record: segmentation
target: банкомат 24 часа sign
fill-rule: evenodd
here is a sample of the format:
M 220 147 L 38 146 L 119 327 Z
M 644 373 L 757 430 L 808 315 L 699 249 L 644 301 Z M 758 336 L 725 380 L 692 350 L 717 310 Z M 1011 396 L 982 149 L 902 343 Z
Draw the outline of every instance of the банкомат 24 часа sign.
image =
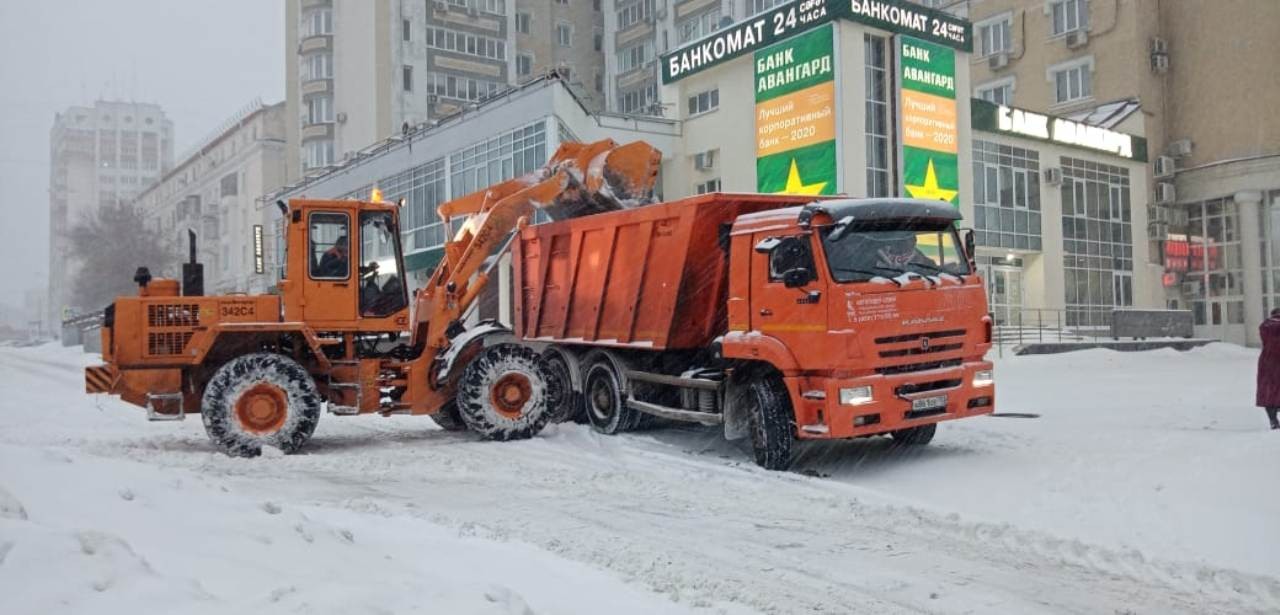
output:
M 900 0 L 795 0 L 759 14 L 679 48 L 662 57 L 662 83 L 670 83 L 735 57 L 748 53 L 837 18 L 854 21 L 965 51 L 972 51 L 972 27 L 969 22 L 946 13 Z

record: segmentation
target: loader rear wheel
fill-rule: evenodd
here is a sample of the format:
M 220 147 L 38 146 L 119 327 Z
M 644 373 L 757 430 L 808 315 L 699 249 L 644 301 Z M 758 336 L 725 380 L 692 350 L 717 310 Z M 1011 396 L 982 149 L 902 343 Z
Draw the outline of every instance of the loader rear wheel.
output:
M 517 344 L 504 343 L 485 348 L 467 365 L 458 388 L 457 405 L 462 419 L 468 428 L 486 438 L 500 441 L 531 438 L 542 430 L 552 417 L 553 409 L 560 399 L 558 384 L 548 371 L 545 364 L 533 350 Z
M 456 401 L 447 404 L 434 414 L 430 415 L 433 421 L 444 431 L 457 432 L 465 431 L 469 428 L 462 418 L 456 402 Z
M 929 444 L 936 434 L 937 424 L 933 423 L 931 424 L 898 430 L 889 433 L 895 442 L 905 445 L 916 446 L 923 446 Z
M 611 435 L 630 430 L 638 426 L 641 416 L 639 412 L 627 406 L 620 379 L 614 364 L 606 354 L 588 358 L 587 368 L 583 378 L 583 403 L 588 421 L 596 432 Z
M 746 385 L 745 395 L 740 398 L 747 407 L 752 447 L 756 464 L 768 470 L 785 470 L 790 467 L 792 445 L 795 435 L 795 421 L 789 393 L 781 379 L 774 375 L 760 375 Z
M 218 369 L 207 384 L 202 400 L 201 415 L 208 435 L 215 445 L 231 456 L 252 457 L 259 455 L 263 446 L 272 446 L 286 453 L 298 452 L 312 436 L 321 411 L 321 399 L 312 377 L 300 364 L 286 356 L 270 353 L 255 353 L 233 358 Z

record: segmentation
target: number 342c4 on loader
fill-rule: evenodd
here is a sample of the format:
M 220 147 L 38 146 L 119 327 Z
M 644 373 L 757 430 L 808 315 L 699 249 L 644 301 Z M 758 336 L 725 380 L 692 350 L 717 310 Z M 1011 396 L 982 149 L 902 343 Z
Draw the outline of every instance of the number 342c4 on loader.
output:
M 153 278 L 144 267 L 137 270 L 138 296 L 120 297 L 106 310 L 102 331 L 104 364 L 86 368 L 86 390 L 91 393 L 110 393 L 146 409 L 151 420 L 180 419 L 188 412 L 199 412 L 212 441 L 229 455 L 256 456 L 265 445 L 291 453 L 304 447 L 313 432 L 325 402 L 334 414 L 429 414 L 445 429 L 469 429 L 491 440 L 531 438 L 554 416 L 567 392 L 543 358 L 498 326 L 483 324 L 467 330 L 461 322 L 489 279 L 483 263 L 539 208 L 560 219 L 638 206 L 651 202 L 661 154 L 642 141 L 621 146 L 609 140 L 589 144 L 564 143 L 544 168 L 440 205 L 439 212 L 449 229 L 449 218 L 468 217 L 445 245 L 443 258 L 424 288 L 415 293 L 412 309 L 405 287 L 397 204 L 348 200 L 295 200 L 281 205 L 287 250 L 279 295 L 203 296 L 202 267 L 193 261 L 183 266 L 183 281 Z

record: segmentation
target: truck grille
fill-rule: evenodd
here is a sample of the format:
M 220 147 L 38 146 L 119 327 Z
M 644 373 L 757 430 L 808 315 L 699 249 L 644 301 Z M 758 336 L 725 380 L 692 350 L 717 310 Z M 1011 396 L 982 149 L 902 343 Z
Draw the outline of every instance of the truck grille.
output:
M 962 383 L 962 379 L 947 379 L 927 382 L 903 384 L 894 389 L 894 393 L 900 396 L 905 395 L 909 395 L 959 387 Z
M 879 350 L 879 357 L 884 358 L 892 358 L 907 357 L 949 352 L 962 349 L 966 330 L 960 329 L 910 334 L 878 338 L 874 341 L 879 345 L 891 346 Z
M 894 375 L 939 369 L 950 368 L 959 366 L 963 363 L 961 359 L 950 359 L 941 361 L 933 361 L 900 365 L 881 367 L 875 369 L 876 373 L 883 375 Z
M 191 327 L 199 325 L 199 306 L 195 304 L 157 304 L 148 306 L 148 325 L 152 327 Z
M 153 356 L 160 355 L 179 355 L 183 354 L 186 346 L 192 337 L 193 332 L 150 332 L 148 336 L 148 354 Z

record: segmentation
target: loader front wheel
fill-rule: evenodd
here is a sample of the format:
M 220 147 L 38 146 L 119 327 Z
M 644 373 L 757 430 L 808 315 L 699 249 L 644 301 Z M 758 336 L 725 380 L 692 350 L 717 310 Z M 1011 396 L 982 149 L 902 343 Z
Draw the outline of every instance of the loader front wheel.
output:
M 545 364 L 533 350 L 517 344 L 504 343 L 485 348 L 467 365 L 458 388 L 457 405 L 462 419 L 468 428 L 485 438 L 499 441 L 531 438 L 542 430 L 552 417 L 553 410 L 560 398 L 558 382 L 548 371 Z
M 270 353 L 255 353 L 234 358 L 219 368 L 207 384 L 202 400 L 201 414 L 206 431 L 212 442 L 230 456 L 251 457 L 259 455 L 263 446 L 272 446 L 286 453 L 294 453 L 302 448 L 313 433 L 321 411 L 321 399 L 312 377 L 300 364 L 286 356 Z
M 457 432 L 466 431 L 468 428 L 462 417 L 455 401 L 447 404 L 434 414 L 430 415 L 433 421 L 444 431 Z

